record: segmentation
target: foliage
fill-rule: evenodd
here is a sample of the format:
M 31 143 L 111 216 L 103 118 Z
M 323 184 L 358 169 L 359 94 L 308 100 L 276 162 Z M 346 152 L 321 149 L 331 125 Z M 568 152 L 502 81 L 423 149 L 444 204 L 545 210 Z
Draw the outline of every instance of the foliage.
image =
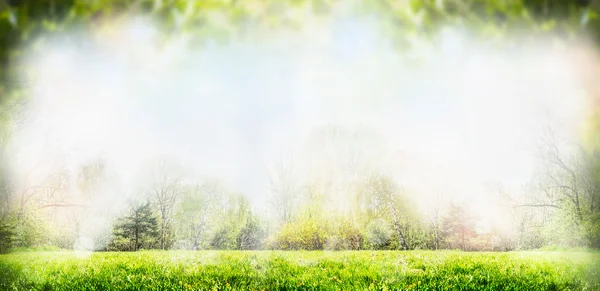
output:
M 592 141 L 587 141 L 588 145 L 582 144 L 572 145 L 565 142 L 549 127 L 539 139 L 538 158 L 540 168 L 534 177 L 535 189 L 528 193 L 529 198 L 521 206 L 535 207 L 539 210 L 529 209 L 528 212 L 533 213 L 532 220 L 541 225 L 542 236 L 550 243 L 574 246 L 592 246 L 597 245 L 597 227 L 600 210 L 600 175 L 600 154 Z
M 237 237 L 237 242 L 236 249 L 241 250 L 255 250 L 263 248 L 263 243 L 265 236 L 265 231 L 262 226 L 258 218 L 253 216 L 248 219 L 246 223 L 242 228 Z
M 208 247 L 208 240 L 210 228 L 219 220 L 218 213 L 222 209 L 218 207 L 221 199 L 226 195 L 225 190 L 217 183 L 212 181 L 199 185 L 200 184 L 193 185 L 187 188 L 180 200 L 174 220 L 175 230 L 175 236 L 178 241 L 178 247 L 180 248 L 197 250 Z
M 251 249 L 261 245 L 262 232 L 260 224 L 256 217 L 253 214 L 249 202 L 245 196 L 236 194 L 225 195 L 225 199 L 221 200 L 220 203 L 223 207 L 221 213 L 217 216 L 221 223 L 217 224 L 217 228 L 210 241 L 210 247 L 213 249 Z
M 392 232 L 389 226 L 388 222 L 382 219 L 377 219 L 372 221 L 367 225 L 366 232 L 367 239 L 371 246 L 375 249 L 385 249 L 389 248 L 390 240 L 392 237 Z
M 159 216 L 158 225 L 160 249 L 169 249 L 173 242 L 173 228 L 172 220 L 176 205 L 180 197 L 184 191 L 181 181 L 182 177 L 181 173 L 180 165 L 176 163 L 171 163 L 168 159 L 162 158 L 150 165 L 149 170 L 150 185 L 147 190 L 152 197 L 153 204 L 157 210 Z
M 444 241 L 449 249 L 473 250 L 473 242 L 476 237 L 473 218 L 459 205 L 452 204 L 448 213 L 443 219 L 443 233 Z
M 334 234 L 330 236 L 324 249 L 331 250 L 361 250 L 367 248 L 366 240 L 364 231 L 360 227 L 360 226 L 348 219 L 341 218 L 338 223 L 334 224 L 335 226 Z
M 431 239 L 426 228 L 417 221 L 411 223 L 407 223 L 403 230 L 407 244 L 407 249 L 412 250 L 429 249 L 429 244 Z M 402 246 L 398 243 L 399 241 L 397 233 L 393 233 L 391 238 L 390 249 L 393 250 L 402 250 Z
M 276 235 L 275 248 L 283 250 L 323 250 L 329 237 L 329 233 L 326 222 L 315 218 L 305 218 L 307 219 L 302 219 L 289 223 L 283 225 Z
M 8 252 L 8 251 L 12 246 L 15 234 L 14 231 L 14 227 L 10 222 L 8 218 L 9 217 L 0 217 L 0 254 Z
M 78 26 L 84 29 L 96 26 L 107 20 L 117 20 L 124 15 L 137 14 L 159 21 L 163 25 L 165 37 L 178 32 L 190 32 L 191 43 L 202 45 L 211 40 L 222 42 L 234 37 L 242 38 L 258 28 L 282 28 L 295 29 L 306 18 L 312 15 L 316 17 L 332 14 L 339 2 L 331 0 L 307 1 L 254 1 L 239 3 L 235 1 L 203 1 L 191 3 L 181 0 L 174 1 L 134 0 L 108 1 L 84 1 L 78 0 L 54 1 L 49 6 L 46 0 L 27 1 L 2 1 L 0 5 L 0 64 L 9 70 L 1 70 L 2 87 L 14 87 L 15 75 L 24 69 L 13 65 L 24 52 L 22 45 L 27 44 L 32 47 L 44 40 L 37 38 L 44 33 L 48 38 Z M 381 27 L 388 31 L 400 49 L 415 46 L 414 35 L 430 35 L 440 27 L 447 24 L 465 27 L 474 27 L 477 34 L 492 39 L 502 38 L 508 30 L 527 29 L 532 32 L 542 33 L 553 31 L 568 35 L 588 33 L 595 36 L 600 27 L 597 14 L 597 8 L 589 9 L 579 1 L 545 0 L 502 0 L 488 1 L 484 0 L 468 1 L 456 0 L 436 1 L 432 0 L 420 1 L 354 1 L 353 12 L 365 14 L 375 13 L 381 20 Z
M 78 235 L 69 229 L 53 228 L 48 228 L 47 232 L 43 235 L 49 238 L 49 242 L 48 242 L 50 246 L 54 246 L 60 249 L 73 249 L 76 244 L 77 239 L 76 235 Z
M 584 226 L 586 235 L 587 235 L 587 239 L 590 244 L 590 247 L 600 249 L 600 213 L 595 213 L 590 219 Z
M 46 244 L 48 238 L 45 234 L 48 232 L 46 223 L 42 217 L 30 210 L 26 210 L 21 213 L 14 213 L 14 233 L 13 247 L 36 247 Z
M 337 252 L 304 252 L 172 251 L 144 251 L 135 253 L 94 253 L 84 259 L 73 253 L 64 252 L 46 253 L 18 253 L 0 256 L 0 289 L 5 290 L 315 290 L 542 290 L 597 290 L 600 286 L 600 252 L 544 252 L 480 253 L 416 251 L 401 252 L 379 251 Z
M 220 250 L 235 249 L 237 242 L 238 233 L 235 228 L 233 228 L 229 225 L 226 224 L 221 226 L 214 234 L 211 239 L 210 244 L 211 249 Z
M 408 199 L 406 191 L 395 181 L 390 177 L 382 175 L 373 175 L 367 179 L 364 189 L 369 202 L 368 211 L 370 217 L 382 218 L 390 222 L 399 248 L 404 250 L 408 249 L 408 239 L 406 231 L 412 224 L 418 224 L 418 219 L 416 213 L 411 210 L 412 206 Z
M 108 249 L 115 250 L 121 250 L 136 251 L 143 248 L 148 249 L 153 247 L 158 237 L 158 220 L 156 216 L 152 211 L 150 202 L 147 202 L 141 205 L 133 207 L 128 215 L 122 217 L 115 227 L 114 232 L 114 237 Z

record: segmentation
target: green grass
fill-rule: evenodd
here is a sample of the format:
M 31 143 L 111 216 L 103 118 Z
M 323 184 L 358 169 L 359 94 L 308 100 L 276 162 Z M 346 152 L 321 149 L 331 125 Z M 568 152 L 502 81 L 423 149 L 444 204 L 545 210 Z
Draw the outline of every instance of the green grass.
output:
M 0 256 L 0 290 L 600 290 L 600 252 L 547 252 L 471 253 L 447 251 L 427 251 L 293 252 L 261 251 L 252 252 L 232 251 L 148 251 L 135 253 L 96 253 L 85 255 L 69 252 L 40 252 L 16 253 Z

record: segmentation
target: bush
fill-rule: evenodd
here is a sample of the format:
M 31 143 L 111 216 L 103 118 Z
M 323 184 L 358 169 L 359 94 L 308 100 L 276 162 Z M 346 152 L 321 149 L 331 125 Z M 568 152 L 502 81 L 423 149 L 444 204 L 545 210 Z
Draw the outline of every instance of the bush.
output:
M 216 231 L 212 238 L 210 242 L 210 248 L 217 250 L 223 250 L 234 249 L 236 245 L 236 239 L 238 235 L 234 229 L 225 225 Z
M 366 236 L 370 246 L 374 249 L 388 249 L 391 241 L 392 236 L 392 232 L 389 226 L 389 223 L 383 219 L 379 218 L 372 221 L 367 225 L 366 232 Z
M 54 228 L 48 235 L 50 244 L 59 248 L 64 249 L 68 249 L 73 248 L 76 243 L 77 239 L 75 233 L 69 230 Z
M 246 223 L 239 233 L 237 237 L 237 249 L 242 250 L 255 250 L 263 248 L 263 241 L 265 236 L 265 232 L 262 228 L 259 222 L 255 217 L 251 217 Z
M 2 218 L 0 218 L 0 253 L 7 253 L 12 247 L 15 234 L 13 230 L 13 227 L 10 222 L 7 216 Z
M 600 248 L 600 213 L 596 213 L 592 215 L 590 215 L 590 219 L 586 222 L 584 226 L 584 230 L 586 235 L 586 238 L 588 242 L 588 246 L 594 248 Z
M 306 219 L 286 224 L 282 226 L 275 240 L 275 248 L 285 250 L 322 250 L 325 248 L 329 235 L 326 224 L 314 219 L 309 218 Z
M 359 227 L 350 221 L 346 220 L 342 220 L 336 228 L 335 234 L 331 235 L 327 241 L 325 248 L 329 250 L 360 250 L 365 248 L 365 244 L 366 240 L 364 234 Z
M 23 211 L 25 212 L 14 215 L 14 222 L 13 235 L 14 233 L 12 244 L 13 247 L 29 248 L 47 244 L 48 242 L 46 221 L 40 217 L 36 215 L 31 211 Z

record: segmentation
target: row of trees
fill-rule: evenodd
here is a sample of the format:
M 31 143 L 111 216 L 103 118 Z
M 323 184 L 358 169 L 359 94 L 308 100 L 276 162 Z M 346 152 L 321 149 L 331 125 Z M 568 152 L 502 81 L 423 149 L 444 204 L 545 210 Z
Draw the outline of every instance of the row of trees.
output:
M 206 211 L 190 213 L 186 210 L 182 211 L 182 216 L 175 219 L 192 219 L 185 223 L 179 220 L 181 224 L 174 226 L 169 225 L 167 230 L 164 224 L 152 207 L 150 201 L 132 208 L 129 213 L 119 218 L 114 227 L 112 239 L 105 249 L 113 251 L 136 251 L 142 249 L 187 249 L 191 250 L 208 249 L 228 249 L 249 250 L 262 249 L 264 245 L 265 232 L 263 224 L 246 209 L 240 208 L 234 213 L 227 213 L 233 218 L 241 220 L 227 221 L 222 225 L 211 227 L 207 225 Z
M 270 189 L 267 208 L 252 204 L 244 194 L 233 192 L 222 182 L 215 179 L 196 179 L 177 162 L 167 159 L 155 160 L 144 168 L 134 191 L 128 193 L 117 186 L 120 177 L 113 175 L 106 160 L 98 159 L 83 163 L 75 174 L 64 170 L 49 172 L 39 180 L 41 184 L 20 184 L 18 180 L 9 181 L 0 199 L 0 251 L 5 252 L 14 247 L 54 246 L 61 248 L 79 248 L 84 240 L 92 242 L 83 247 L 97 250 L 180 249 L 306 249 L 310 250 L 415 249 L 503 250 L 537 248 L 548 245 L 599 247 L 600 199 L 598 168 L 600 160 L 594 151 L 572 143 L 564 143 L 549 130 L 538 147 L 539 168 L 529 187 L 516 195 L 500 188 L 498 193 L 512 211 L 506 221 L 510 226 L 510 232 L 492 225 L 482 231 L 476 226 L 481 220 L 463 205 L 442 199 L 432 200 L 433 213 L 423 213 L 413 199 L 417 192 L 398 181 L 395 176 L 381 172 L 372 155 L 379 150 L 366 140 L 374 140 L 368 133 L 331 126 L 317 131 L 306 145 L 302 160 L 311 162 L 299 163 L 289 159 L 280 159 L 270 171 Z M 326 163 L 321 162 L 324 154 L 329 157 Z
M 391 176 L 370 169 L 370 144 L 349 141 L 349 136 L 362 135 L 334 126 L 324 128 L 313 136 L 306 149 L 316 155 L 315 161 L 320 161 L 323 154 L 330 155 L 330 148 L 347 148 L 346 152 L 335 149 L 336 157 L 327 164 L 317 163 L 303 166 L 281 159 L 269 174 L 271 184 L 268 207 L 257 208 L 242 194 L 231 191 L 222 182 L 212 179 L 195 179 L 178 163 L 165 158 L 153 161 L 142 170 L 134 191 L 128 193 L 118 187 L 120 177 L 115 176 L 106 160 L 100 158 L 83 163 L 74 174 L 64 170 L 47 172 L 40 185 L 22 185 L 15 180 L 1 198 L 3 213 L 0 217 L 0 246 L 4 252 L 13 247 L 31 247 L 49 245 L 62 248 L 91 248 L 99 250 L 177 249 L 335 249 L 393 249 L 458 248 L 468 250 L 499 248 L 498 244 L 476 245 L 475 240 L 491 239 L 492 233 L 480 235 L 475 232 L 476 217 L 471 217 L 457 204 L 435 218 L 429 218 L 419 211 L 411 197 L 411 193 Z M 315 173 L 315 176 L 300 175 L 296 172 Z M 27 195 L 19 195 L 18 190 L 26 188 Z M 313 171 L 320 168 L 329 175 Z M 321 148 L 324 152 L 319 153 L 314 148 Z
M 547 146 L 540 149 L 541 168 L 525 194 L 513 195 L 500 189 L 504 201 L 512 207 L 511 232 L 501 231 L 494 226 L 482 231 L 477 228 L 478 218 L 462 205 L 450 202 L 432 201 L 440 206 L 433 215 L 426 215 L 416 207 L 409 190 L 391 176 L 376 172 L 358 170 L 360 163 L 352 162 L 358 174 L 346 180 L 331 175 L 328 184 L 310 179 L 300 181 L 287 166 L 280 164 L 271 174 L 270 207 L 261 209 L 251 204 L 245 196 L 231 191 L 217 180 L 193 181 L 183 173 L 179 165 L 161 160 L 153 165 L 146 181 L 135 194 L 130 196 L 125 208 L 109 211 L 113 205 L 101 204 L 98 199 L 110 191 L 109 167 L 99 159 L 82 167 L 74 182 L 64 181 L 48 190 L 48 186 L 33 187 L 25 202 L 22 195 L 3 196 L 0 220 L 0 251 L 5 252 L 14 247 L 30 247 L 50 245 L 62 248 L 75 248 L 84 239 L 91 240 L 89 247 L 97 250 L 180 249 L 261 249 L 306 250 L 417 249 L 502 250 L 535 248 L 551 245 L 599 247 L 599 197 L 596 172 L 597 158 L 581 148 L 569 154 L 554 141 L 545 140 Z M 359 155 L 360 150 L 351 150 L 353 156 Z M 344 168 L 334 163 L 333 168 Z M 347 155 L 341 160 L 348 162 Z M 77 184 L 75 192 L 71 186 Z
M 501 248 L 493 245 L 492 233 L 477 234 L 475 230 L 475 217 L 470 216 L 460 205 L 451 205 L 449 212 L 441 218 L 437 233 L 415 212 L 408 209 L 401 191 L 389 177 L 375 176 L 366 182 L 367 199 L 373 201 L 361 214 L 364 219 L 347 215 L 328 215 L 314 206 L 305 208 L 287 220 L 274 225 L 262 217 L 253 214 L 248 202 L 244 196 L 229 196 L 214 184 L 208 184 L 184 190 L 174 205 L 173 217 L 164 217 L 165 208 L 157 198 L 131 204 L 126 213 L 115 220 L 109 245 L 102 249 L 116 251 L 135 251 L 141 249 L 232 249 L 243 250 L 266 249 L 299 250 L 344 250 L 387 249 L 396 250 L 445 248 L 469 250 L 489 250 Z

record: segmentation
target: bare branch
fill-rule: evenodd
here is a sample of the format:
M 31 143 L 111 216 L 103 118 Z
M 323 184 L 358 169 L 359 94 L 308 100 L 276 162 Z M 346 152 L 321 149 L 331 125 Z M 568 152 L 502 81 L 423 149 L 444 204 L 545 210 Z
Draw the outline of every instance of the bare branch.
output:
M 44 204 L 46 205 L 39 206 L 38 209 L 54 207 L 79 207 L 86 208 L 90 207 L 90 205 L 82 204 Z
M 552 204 L 518 204 L 520 205 L 515 205 L 512 207 L 549 207 L 553 208 L 562 209 L 562 207 Z

